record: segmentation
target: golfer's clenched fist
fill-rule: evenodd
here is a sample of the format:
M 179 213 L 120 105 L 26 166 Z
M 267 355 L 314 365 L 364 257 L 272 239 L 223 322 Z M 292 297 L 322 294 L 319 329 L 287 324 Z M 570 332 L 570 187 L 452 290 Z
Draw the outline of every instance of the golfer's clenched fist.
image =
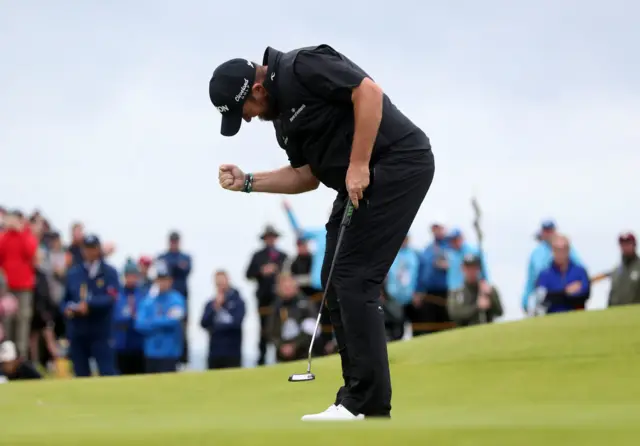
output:
M 219 167 L 219 182 L 222 188 L 233 191 L 240 191 L 244 188 L 245 176 L 244 172 L 234 165 L 224 164 Z

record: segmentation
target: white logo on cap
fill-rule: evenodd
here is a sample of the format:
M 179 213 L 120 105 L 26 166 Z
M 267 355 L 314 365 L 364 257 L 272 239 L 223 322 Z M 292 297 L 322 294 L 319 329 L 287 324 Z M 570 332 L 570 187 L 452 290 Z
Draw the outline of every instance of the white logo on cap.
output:
M 236 102 L 239 102 L 245 98 L 249 90 L 249 80 L 245 78 L 243 86 L 241 88 L 239 93 L 234 98 Z
M 254 68 L 253 64 L 249 61 L 247 59 L 247 63 L 250 67 Z
M 271 75 L 270 79 L 272 80 L 270 81 L 273 81 L 275 77 L 275 73 L 274 71 Z
M 216 109 L 221 113 L 228 112 L 229 110 L 229 108 L 225 105 L 221 105 L 223 106 L 217 106 Z

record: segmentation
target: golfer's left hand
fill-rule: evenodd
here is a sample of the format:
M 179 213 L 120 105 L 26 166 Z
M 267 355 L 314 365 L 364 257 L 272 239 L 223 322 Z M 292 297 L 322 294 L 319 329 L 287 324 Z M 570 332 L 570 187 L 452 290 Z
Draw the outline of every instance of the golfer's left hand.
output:
M 359 201 L 363 199 L 364 192 L 369 185 L 370 179 L 370 175 L 369 166 L 366 164 L 355 164 L 351 163 L 349 166 L 346 177 L 346 185 L 348 194 L 350 199 L 353 204 L 354 208 L 358 209 Z

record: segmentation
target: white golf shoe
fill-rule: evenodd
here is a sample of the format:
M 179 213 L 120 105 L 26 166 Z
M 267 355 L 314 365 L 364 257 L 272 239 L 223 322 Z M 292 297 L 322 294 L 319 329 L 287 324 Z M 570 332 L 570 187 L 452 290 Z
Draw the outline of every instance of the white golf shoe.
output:
M 302 421 L 355 421 L 364 419 L 364 415 L 355 415 L 348 411 L 344 406 L 340 405 L 332 405 L 326 410 L 322 412 L 315 414 L 304 415 L 302 418 Z

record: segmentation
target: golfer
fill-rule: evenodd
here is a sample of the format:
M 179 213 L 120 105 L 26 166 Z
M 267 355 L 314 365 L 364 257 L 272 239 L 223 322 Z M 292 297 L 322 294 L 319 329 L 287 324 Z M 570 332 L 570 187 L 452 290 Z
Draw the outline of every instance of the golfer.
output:
M 338 192 L 329 218 L 323 270 L 323 287 L 328 287 L 327 303 L 341 358 L 344 385 L 339 389 L 334 403 L 324 412 L 304 416 L 302 420 L 359 420 L 365 417 L 391 417 L 391 387 L 383 312 L 379 298 L 382 284 L 427 193 L 434 175 L 434 159 L 427 136 L 394 106 L 390 99 L 365 71 L 328 45 L 298 49 L 285 53 L 267 47 L 261 65 L 244 59 L 232 59 L 216 67 L 209 85 L 210 100 L 222 116 L 221 135 L 232 136 L 238 132 L 243 121 L 250 122 L 253 118 L 273 122 L 278 143 L 288 156 L 289 165 L 273 171 L 246 173 L 234 165 L 226 164 L 219 167 L 219 182 L 224 189 L 248 193 L 300 194 L 314 190 L 322 183 Z M 330 284 L 326 283 L 337 240 L 342 213 L 349 199 L 354 204 L 355 210 L 338 255 Z

